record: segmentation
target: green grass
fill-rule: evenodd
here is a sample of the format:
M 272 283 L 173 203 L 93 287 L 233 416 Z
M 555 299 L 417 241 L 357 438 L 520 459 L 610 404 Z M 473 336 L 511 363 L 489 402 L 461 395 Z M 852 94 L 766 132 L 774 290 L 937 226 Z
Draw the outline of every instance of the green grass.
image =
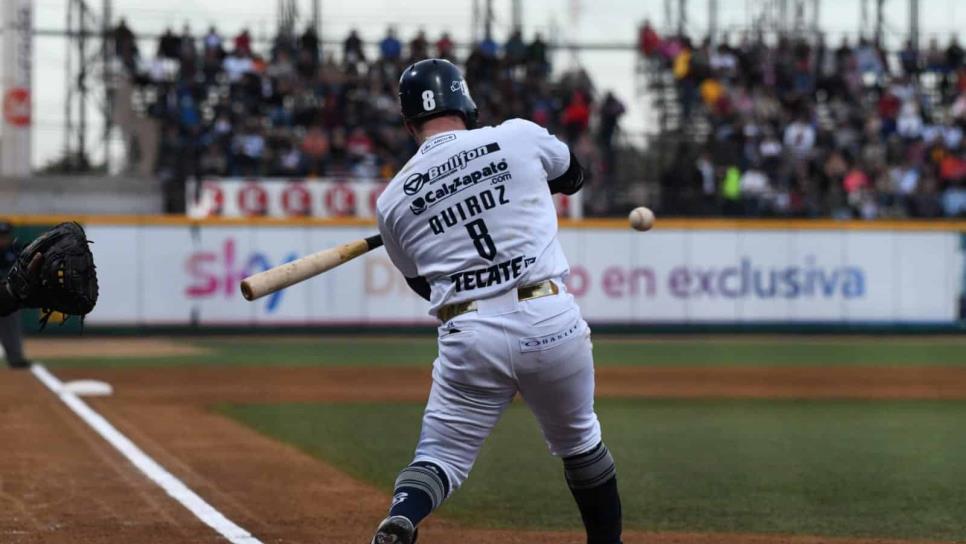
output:
M 697 337 L 676 337 L 642 342 L 631 337 L 600 337 L 594 339 L 597 366 L 652 366 L 667 365 L 712 366 L 752 365 L 763 366 L 795 366 L 842 365 L 873 366 L 966 365 L 966 339 L 954 337 L 788 337 L 778 338 L 737 336 L 733 339 Z M 248 338 L 177 339 L 204 349 L 207 353 L 190 356 L 129 358 L 109 357 L 48 359 L 52 366 L 161 366 L 194 364 L 226 366 L 428 366 L 436 356 L 435 337 L 389 338 L 367 337 L 321 337 L 314 339 L 256 336 Z
M 909 538 L 966 539 L 966 433 L 962 433 L 966 414 L 965 402 L 861 402 L 605 400 L 598 404 L 607 442 L 617 458 L 627 528 L 674 531 L 757 532 Z M 444 515 L 479 526 L 578 529 L 579 517 L 562 480 L 560 463 L 547 454 L 532 417 L 520 404 L 513 405 L 490 438 L 470 479 L 443 509 Z M 291 405 L 221 406 L 220 411 L 270 436 L 291 443 L 388 492 L 397 470 L 409 461 L 417 434 L 422 407 L 414 404 L 356 405 Z

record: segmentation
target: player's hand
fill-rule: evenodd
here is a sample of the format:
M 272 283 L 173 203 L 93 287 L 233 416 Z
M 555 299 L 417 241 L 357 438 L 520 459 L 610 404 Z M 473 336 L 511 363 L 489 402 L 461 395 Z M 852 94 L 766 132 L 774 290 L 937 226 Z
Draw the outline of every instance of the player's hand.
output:
M 31 257 L 25 274 L 17 273 L 18 274 L 11 273 L 7 282 L 7 287 L 11 295 L 21 304 L 27 299 L 30 293 L 40 282 L 39 270 L 43 262 L 43 253 L 37 252 Z

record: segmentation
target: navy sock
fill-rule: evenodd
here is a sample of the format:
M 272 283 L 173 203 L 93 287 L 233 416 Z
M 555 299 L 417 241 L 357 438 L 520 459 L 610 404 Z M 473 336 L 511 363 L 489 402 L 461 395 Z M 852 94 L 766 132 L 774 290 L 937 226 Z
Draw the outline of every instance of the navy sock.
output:
M 566 478 L 581 515 L 587 534 L 588 544 L 621 544 L 622 522 L 621 504 L 616 481 L 616 470 L 613 459 L 604 444 L 601 443 L 588 452 L 564 459 L 565 473 Z
M 443 502 L 449 492 L 449 484 L 448 479 L 443 471 L 438 465 L 428 462 L 416 462 L 402 470 L 396 481 L 393 496 L 393 500 L 390 510 L 390 516 L 403 516 L 409 519 L 416 526 Z

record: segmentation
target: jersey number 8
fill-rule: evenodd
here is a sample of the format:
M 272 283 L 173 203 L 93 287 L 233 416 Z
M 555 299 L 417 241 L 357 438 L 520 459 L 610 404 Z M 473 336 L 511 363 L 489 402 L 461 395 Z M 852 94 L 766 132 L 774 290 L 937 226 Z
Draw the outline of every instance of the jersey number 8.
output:
M 423 103 L 423 107 L 425 111 L 433 111 L 436 107 L 436 103 L 434 93 L 432 90 L 425 90 L 422 94 Z
M 486 223 L 481 219 L 477 219 L 466 224 L 465 226 L 480 256 L 491 261 L 495 259 L 497 250 L 494 241 L 490 235 Z

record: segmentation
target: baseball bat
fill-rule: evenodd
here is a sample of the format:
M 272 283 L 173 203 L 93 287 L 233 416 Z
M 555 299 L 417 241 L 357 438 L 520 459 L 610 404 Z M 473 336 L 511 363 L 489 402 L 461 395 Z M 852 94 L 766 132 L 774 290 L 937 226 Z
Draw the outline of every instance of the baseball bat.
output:
M 240 285 L 242 294 L 245 299 L 252 301 L 323 273 L 330 270 L 383 245 L 383 241 L 380 235 L 375 235 L 370 237 L 350 242 L 314 253 L 244 278 Z

